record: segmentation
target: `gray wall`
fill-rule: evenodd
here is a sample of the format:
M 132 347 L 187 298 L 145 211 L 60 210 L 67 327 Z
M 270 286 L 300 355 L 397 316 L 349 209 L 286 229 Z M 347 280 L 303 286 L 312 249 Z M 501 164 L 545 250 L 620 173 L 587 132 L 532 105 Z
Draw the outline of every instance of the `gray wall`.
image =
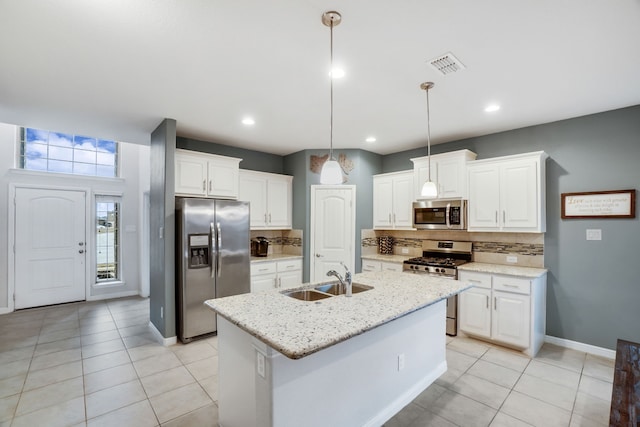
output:
M 240 163 L 240 168 L 245 169 L 273 173 L 283 174 L 283 156 L 234 147 L 218 143 L 202 141 L 183 137 L 177 137 L 176 146 L 178 148 L 207 153 L 239 158 L 243 159 Z
M 176 120 L 166 119 L 151 133 L 150 148 L 150 294 L 150 320 L 161 334 L 166 338 L 176 336 L 175 254 L 175 164 Z M 164 312 L 161 318 L 161 307 Z
M 432 146 L 432 154 L 466 148 L 476 152 L 479 159 L 542 150 L 548 153 L 546 182 L 547 190 L 547 231 L 545 235 L 545 265 L 548 269 L 547 334 L 614 350 L 617 337 L 640 342 L 640 219 L 560 219 L 560 193 L 589 191 L 637 189 L 640 182 L 640 105 L 628 108 L 444 144 Z M 426 150 L 420 149 L 384 156 L 382 169 L 387 172 L 411 168 L 410 157 L 425 156 Z M 602 229 L 602 241 L 586 241 L 586 229 Z

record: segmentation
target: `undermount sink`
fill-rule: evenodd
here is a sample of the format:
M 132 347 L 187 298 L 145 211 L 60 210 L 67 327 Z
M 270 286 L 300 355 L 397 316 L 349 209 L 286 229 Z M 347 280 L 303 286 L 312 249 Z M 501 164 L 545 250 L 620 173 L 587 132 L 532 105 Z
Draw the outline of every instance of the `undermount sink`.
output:
M 333 282 L 318 286 L 313 289 L 329 294 L 334 295 L 341 295 L 346 294 L 346 286 L 345 286 L 338 282 Z M 366 285 L 356 283 L 352 283 L 352 292 L 353 294 L 373 289 L 373 287 Z
M 300 300 L 305 301 L 316 301 L 332 297 L 331 295 L 324 293 L 311 289 L 312 290 L 300 290 L 287 292 L 283 292 L 284 295 Z
M 281 292 L 283 295 L 303 301 L 316 301 L 335 296 L 346 294 L 346 287 L 338 282 L 331 282 L 316 286 L 312 289 L 307 289 Z M 373 287 L 366 285 L 356 283 L 352 283 L 352 292 L 353 294 L 373 289 Z

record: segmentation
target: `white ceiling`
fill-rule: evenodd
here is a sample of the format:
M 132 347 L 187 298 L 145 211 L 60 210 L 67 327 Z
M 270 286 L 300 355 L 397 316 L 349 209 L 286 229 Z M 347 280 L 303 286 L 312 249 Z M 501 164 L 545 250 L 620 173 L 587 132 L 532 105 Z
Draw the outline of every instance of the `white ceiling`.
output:
M 424 146 L 426 139 L 426 101 L 419 84 L 430 79 L 436 87 L 430 92 L 432 143 L 439 143 L 640 104 L 640 0 L 457 0 L 453 1 L 315 0 L 0 0 L 0 122 L 148 144 L 150 132 L 166 117 L 178 120 L 178 135 L 284 155 L 304 149 L 329 147 L 329 29 L 320 22 L 322 13 L 331 9 L 341 12 L 344 22 L 334 29 L 334 57 L 348 75 L 334 84 L 334 147 L 363 149 L 383 154 Z M 450 51 L 468 68 L 443 77 L 428 66 L 427 60 Z M 491 102 L 501 103 L 502 110 L 489 115 L 482 110 Z M 255 117 L 256 125 L 249 128 L 239 123 L 246 114 Z M 363 141 L 372 134 L 378 138 L 373 144 Z

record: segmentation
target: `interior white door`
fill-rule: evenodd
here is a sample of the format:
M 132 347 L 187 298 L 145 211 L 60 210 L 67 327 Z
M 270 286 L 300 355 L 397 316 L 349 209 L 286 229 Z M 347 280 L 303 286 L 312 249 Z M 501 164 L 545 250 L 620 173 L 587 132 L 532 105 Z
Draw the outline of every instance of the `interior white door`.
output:
M 340 265 L 342 261 L 353 273 L 355 260 L 354 244 L 355 240 L 355 186 L 312 186 L 311 209 L 311 229 L 310 250 L 311 254 L 310 269 L 310 277 L 312 281 L 319 281 L 327 279 L 326 273 L 330 270 L 335 270 L 344 276 L 344 268 Z
M 17 188 L 15 195 L 15 309 L 83 300 L 86 298 L 86 219 L 85 192 L 77 191 Z

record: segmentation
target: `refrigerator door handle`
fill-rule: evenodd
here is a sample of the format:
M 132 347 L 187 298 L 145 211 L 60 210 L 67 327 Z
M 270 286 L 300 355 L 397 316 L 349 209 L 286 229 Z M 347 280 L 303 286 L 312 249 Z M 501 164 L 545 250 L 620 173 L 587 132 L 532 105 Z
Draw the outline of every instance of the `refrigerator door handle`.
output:
M 222 243 L 221 228 L 219 221 L 217 224 L 217 238 L 216 259 L 216 266 L 217 276 L 220 277 L 220 261 L 221 263 L 220 248 L 222 247 Z
M 211 254 L 210 258 L 211 262 L 211 278 L 215 278 L 215 268 L 217 265 L 217 261 L 214 265 L 213 259 L 214 253 L 215 251 L 215 256 L 217 260 L 217 256 L 216 235 L 215 231 L 214 224 L 213 222 L 210 223 L 211 241 L 211 249 L 210 247 Z

